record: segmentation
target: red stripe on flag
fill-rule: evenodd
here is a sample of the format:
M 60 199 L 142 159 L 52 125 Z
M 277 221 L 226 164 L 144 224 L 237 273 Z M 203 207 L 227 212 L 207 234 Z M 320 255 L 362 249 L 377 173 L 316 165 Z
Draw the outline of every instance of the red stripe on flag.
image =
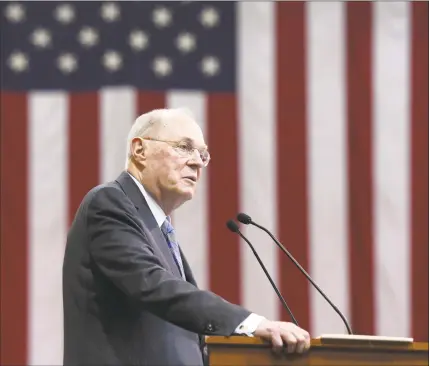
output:
M 238 236 L 228 231 L 226 227 L 226 221 L 231 218 L 235 218 L 238 212 L 238 189 L 239 185 L 238 176 L 238 134 L 237 105 L 235 96 L 230 94 L 210 94 L 207 98 L 206 112 L 207 116 L 207 133 L 208 145 L 213 157 L 208 168 L 208 221 L 210 225 L 208 254 L 210 259 L 209 264 L 209 277 L 208 282 L 211 290 L 230 301 L 236 303 L 241 303 L 240 253 Z
M 160 109 L 166 107 L 166 97 L 165 93 L 161 92 L 148 92 L 139 91 L 137 94 L 137 113 L 136 117 L 139 115 L 146 113 L 154 109 Z
M 278 178 L 277 182 L 278 198 L 278 230 L 281 242 L 285 243 L 292 254 L 302 265 L 307 271 L 308 267 L 308 248 L 309 244 L 308 231 L 307 163 L 306 78 L 306 49 L 305 12 L 306 2 L 281 2 L 276 4 L 277 62 L 277 170 Z M 284 254 L 278 253 L 281 292 L 286 294 L 291 308 L 300 325 L 306 329 L 310 327 L 309 301 L 308 282 Z M 281 309 L 282 319 L 290 318 L 286 311 Z
M 28 275 L 28 211 L 28 177 L 29 165 L 28 116 L 27 95 L 15 93 L 1 93 L 1 148 L 1 198 L 0 202 L 1 214 L 1 316 L 0 328 L 1 332 L 1 350 L 0 355 L 1 365 L 23 365 L 27 363 L 27 327 L 28 285 L 27 279 Z
M 99 184 L 99 177 L 100 137 L 99 120 L 100 116 L 99 109 L 99 98 L 98 93 L 73 93 L 69 95 L 69 119 L 68 124 L 69 144 L 68 148 L 69 156 L 69 222 L 72 222 L 79 206 L 83 198 L 89 190 Z
M 411 266 L 412 305 L 411 310 L 412 316 L 411 333 L 413 338 L 418 341 L 428 341 L 429 323 L 429 297 L 428 266 L 429 250 L 428 246 L 429 242 L 429 210 L 428 206 L 429 198 L 429 162 L 428 158 L 429 148 L 429 65 L 429 2 L 412 2 L 412 33 L 411 37 L 412 45 L 411 76 L 411 159 L 411 241 L 412 245 Z
M 368 2 L 346 3 L 347 9 L 347 80 L 348 138 L 349 226 L 349 250 L 351 314 L 351 321 L 354 332 L 358 334 L 374 334 L 374 326 L 373 232 L 372 145 L 372 64 L 371 54 L 372 40 L 372 4 Z

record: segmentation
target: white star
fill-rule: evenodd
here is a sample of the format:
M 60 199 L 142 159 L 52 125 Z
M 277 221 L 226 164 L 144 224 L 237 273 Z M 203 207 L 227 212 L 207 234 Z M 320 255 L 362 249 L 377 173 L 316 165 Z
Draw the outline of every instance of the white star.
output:
M 179 50 L 183 52 L 183 53 L 187 53 L 195 49 L 196 45 L 196 38 L 193 34 L 186 32 L 179 34 L 176 40 L 176 44 Z
M 37 28 L 31 35 L 31 42 L 32 42 L 34 46 L 41 48 L 45 48 L 50 44 L 52 40 L 51 35 L 49 31 L 43 28 Z
M 135 30 L 130 33 L 129 38 L 129 44 L 135 51 L 139 51 L 144 49 L 147 48 L 149 42 L 149 38 L 146 32 L 139 30 Z
M 25 9 L 21 4 L 17 3 L 13 3 L 9 5 L 8 5 L 5 10 L 5 15 L 7 19 L 11 22 L 16 23 L 23 21 L 25 18 Z
M 153 70 L 156 75 L 163 77 L 169 75 L 172 71 L 172 63 L 167 57 L 161 56 L 154 58 L 153 65 Z
M 73 7 L 69 4 L 63 4 L 56 7 L 54 14 L 55 19 L 59 22 L 64 24 L 68 24 L 72 22 L 74 20 L 75 16 L 75 12 Z
M 81 29 L 78 36 L 79 42 L 85 47 L 89 48 L 97 44 L 99 39 L 98 33 L 97 32 L 94 28 L 86 26 Z
M 8 60 L 8 64 L 11 69 L 16 72 L 21 72 L 28 69 L 29 63 L 28 57 L 23 53 L 19 51 L 15 51 L 10 55 Z
M 152 18 L 153 21 L 157 27 L 165 27 L 169 25 L 171 23 L 172 19 L 172 14 L 170 10 L 169 10 L 165 7 L 159 7 L 153 11 Z
M 103 63 L 105 67 L 109 71 L 116 71 L 120 68 L 121 68 L 123 61 L 122 62 L 122 57 L 118 52 L 114 51 L 107 51 L 103 56 Z
M 106 3 L 102 5 L 101 11 L 101 15 L 103 19 L 107 22 L 112 22 L 118 20 L 120 17 L 120 10 L 118 5 L 114 3 Z
M 205 7 L 200 14 L 200 21 L 202 25 L 208 28 L 211 28 L 215 26 L 219 23 L 219 13 L 212 7 Z
M 77 59 L 75 55 L 71 53 L 62 53 L 57 59 L 57 65 L 60 70 L 64 73 L 67 74 L 71 73 L 77 69 L 78 65 Z
M 211 56 L 207 56 L 202 59 L 201 64 L 201 69 L 204 74 L 208 76 L 213 76 L 219 72 L 220 66 L 219 60 L 215 57 Z

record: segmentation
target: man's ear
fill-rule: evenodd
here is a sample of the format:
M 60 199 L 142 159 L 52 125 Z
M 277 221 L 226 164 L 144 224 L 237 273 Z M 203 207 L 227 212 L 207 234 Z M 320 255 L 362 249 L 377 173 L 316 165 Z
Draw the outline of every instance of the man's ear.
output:
M 143 166 L 145 165 L 147 156 L 146 157 L 147 149 L 147 145 L 143 139 L 138 137 L 136 137 L 132 139 L 131 144 L 131 154 L 134 161 L 136 163 Z

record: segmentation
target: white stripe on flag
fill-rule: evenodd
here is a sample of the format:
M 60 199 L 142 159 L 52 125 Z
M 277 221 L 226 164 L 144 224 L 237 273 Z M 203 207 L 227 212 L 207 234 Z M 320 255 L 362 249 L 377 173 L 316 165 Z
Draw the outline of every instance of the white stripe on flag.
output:
M 344 3 L 307 3 L 308 48 L 308 145 L 309 151 L 308 160 L 309 179 L 310 261 L 310 274 L 344 314 L 348 315 L 348 249 L 347 230 L 346 130 L 345 46 Z M 310 286 L 311 331 L 315 336 L 324 333 L 342 333 L 346 330 L 339 317 L 315 289 Z
M 203 289 L 208 289 L 208 268 L 209 268 L 207 256 L 209 242 L 208 237 L 207 208 L 208 210 L 207 194 L 207 172 L 204 168 L 196 192 L 192 200 L 187 202 L 173 213 L 173 224 L 177 233 L 178 240 L 196 279 L 198 286 Z M 191 112 L 203 131 L 204 136 L 206 136 L 206 122 L 207 118 L 206 109 L 206 99 L 204 94 L 199 92 L 188 92 L 184 91 L 178 92 L 173 91 L 168 93 L 166 102 L 167 108 L 188 108 Z
M 276 202 L 276 155 L 275 74 L 275 42 L 274 27 L 275 21 L 274 4 L 269 2 L 265 3 L 241 2 L 238 6 L 238 89 L 239 131 L 240 209 L 248 214 L 256 221 L 267 227 L 276 234 L 277 211 Z M 244 241 L 240 240 L 240 245 L 242 276 L 242 302 L 244 306 L 257 313 L 272 319 L 278 318 L 279 300 L 249 247 Z M 277 278 L 277 249 L 271 239 L 263 232 L 255 228 L 242 227 L 243 232 L 253 244 L 275 282 Z M 287 300 L 292 294 L 284 294 Z
M 409 286 L 409 251 L 410 247 L 409 210 L 409 99 L 409 22 L 408 3 L 396 3 L 374 3 L 374 41 L 373 46 L 374 62 L 373 66 L 374 84 L 374 139 L 373 143 L 374 153 L 374 169 L 375 265 L 376 333 L 391 336 L 407 336 L 409 332 L 410 299 Z
M 28 358 L 29 364 L 52 365 L 62 364 L 63 349 L 62 284 L 62 266 L 67 226 L 67 206 L 68 188 L 67 169 L 68 163 L 67 136 L 68 132 L 67 101 L 65 94 L 57 93 L 34 93 L 29 96 L 29 204 L 29 301 L 28 305 L 29 323 L 29 353 Z
M 100 92 L 99 102 L 100 110 L 100 182 L 106 182 L 117 178 L 125 166 L 126 152 L 126 141 L 128 133 L 136 117 L 136 95 L 134 89 L 130 87 L 112 87 L 110 88 L 103 88 Z

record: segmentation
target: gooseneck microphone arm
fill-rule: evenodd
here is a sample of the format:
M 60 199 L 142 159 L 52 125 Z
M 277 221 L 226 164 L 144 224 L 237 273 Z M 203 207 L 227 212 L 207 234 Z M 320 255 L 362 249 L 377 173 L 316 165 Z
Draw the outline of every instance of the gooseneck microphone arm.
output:
M 267 270 L 253 246 L 249 240 L 241 233 L 237 224 L 233 220 L 229 220 L 226 225 L 227 225 L 228 229 L 234 233 L 236 233 L 248 244 L 257 260 L 259 263 L 265 274 L 282 303 L 285 309 L 286 309 L 294 323 L 298 326 L 298 323 L 289 307 L 269 274 Z
M 259 228 L 267 233 L 273 240 L 277 245 L 288 257 L 307 279 L 314 287 L 323 297 L 340 317 L 347 329 L 349 335 L 353 335 L 350 325 L 345 317 L 342 313 L 325 294 L 300 264 L 296 260 L 283 245 L 279 242 L 269 230 L 253 221 L 250 216 L 240 212 L 237 216 L 238 221 L 246 225 L 251 224 Z

